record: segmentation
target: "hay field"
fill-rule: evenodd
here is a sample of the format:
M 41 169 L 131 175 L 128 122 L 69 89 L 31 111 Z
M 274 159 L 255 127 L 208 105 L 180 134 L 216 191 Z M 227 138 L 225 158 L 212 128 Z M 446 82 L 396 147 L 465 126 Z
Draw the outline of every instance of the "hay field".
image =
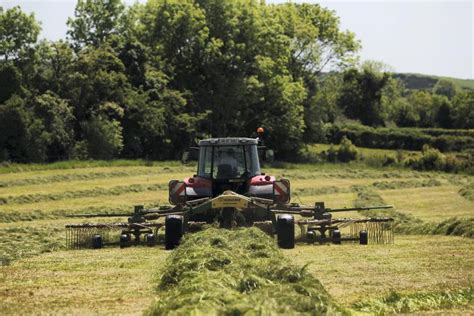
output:
M 193 174 L 196 168 L 191 165 L 183 166 L 174 162 L 147 163 L 138 161 L 96 162 L 0 167 L 0 306 L 1 314 L 50 313 L 69 314 L 140 314 L 156 300 L 158 294 L 154 288 L 159 271 L 169 254 L 162 247 L 72 251 L 64 250 L 65 237 L 64 224 L 85 220 L 64 218 L 65 214 L 100 212 L 130 212 L 137 203 L 152 206 L 167 203 L 167 182 L 171 179 L 180 179 Z M 309 264 L 307 270 L 318 279 L 337 302 L 348 308 L 364 311 L 365 306 L 394 292 L 409 297 L 417 293 L 432 293 L 439 296 L 446 290 L 459 291 L 471 287 L 474 276 L 474 241 L 470 238 L 436 235 L 407 235 L 397 234 L 394 245 L 361 247 L 357 245 L 327 246 L 298 245 L 296 249 L 282 251 L 295 264 L 302 265 Z M 354 206 L 361 199 L 361 192 L 371 192 L 377 201 L 395 205 L 397 211 L 411 216 L 421 223 L 432 225 L 453 217 L 474 219 L 474 203 L 471 192 L 474 180 L 472 176 L 421 172 L 402 169 L 378 169 L 356 164 L 309 164 L 299 165 L 285 164 L 275 168 L 264 168 L 265 173 L 291 179 L 293 202 L 313 203 L 317 201 L 325 201 L 328 207 Z M 439 305 L 430 307 L 435 310 L 464 313 L 473 311 L 472 304 Z M 360 216 L 364 214 L 340 214 Z

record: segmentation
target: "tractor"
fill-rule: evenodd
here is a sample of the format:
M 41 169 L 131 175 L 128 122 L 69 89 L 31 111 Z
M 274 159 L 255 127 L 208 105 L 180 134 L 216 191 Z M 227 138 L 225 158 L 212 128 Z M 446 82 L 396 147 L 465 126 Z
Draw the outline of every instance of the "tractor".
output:
M 366 244 L 370 241 L 374 243 L 393 243 L 392 219 L 384 217 L 370 218 L 332 218 L 333 213 L 340 212 L 392 208 L 386 205 L 362 208 L 350 208 L 332 209 L 326 208 L 324 202 L 317 202 L 313 205 L 306 206 L 290 202 L 290 181 L 265 174 L 260 169 L 260 155 L 272 160 L 273 152 L 265 148 L 259 138 L 213 138 L 199 141 L 198 156 L 197 173 L 191 177 L 181 180 L 170 180 L 169 185 L 169 205 L 153 209 L 146 209 L 142 206 L 136 206 L 133 214 L 91 214 L 71 215 L 71 217 L 117 217 L 130 216 L 125 223 L 90 223 L 66 225 L 67 233 L 67 243 L 70 248 L 81 248 L 86 247 L 101 248 L 105 245 L 118 243 L 110 238 L 111 232 L 120 230 L 118 241 L 120 247 L 142 244 L 152 246 L 157 243 L 158 230 L 164 227 L 164 243 L 166 249 L 172 249 L 178 246 L 184 233 L 195 231 L 206 225 L 216 225 L 225 229 L 240 227 L 257 226 L 269 234 L 275 235 L 280 248 L 295 248 L 295 225 L 300 226 L 299 240 L 311 243 L 333 243 L 338 244 L 345 240 Z M 187 152 L 183 156 L 185 161 L 191 155 Z

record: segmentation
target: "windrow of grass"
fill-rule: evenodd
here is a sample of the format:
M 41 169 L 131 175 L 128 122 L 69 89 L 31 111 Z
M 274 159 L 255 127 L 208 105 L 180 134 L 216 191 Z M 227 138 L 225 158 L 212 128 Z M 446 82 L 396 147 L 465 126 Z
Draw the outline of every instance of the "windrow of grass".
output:
M 395 233 L 410 234 L 415 234 L 448 235 L 459 236 L 471 238 L 474 238 L 474 218 L 462 218 L 452 217 L 444 220 L 438 223 L 425 222 L 415 216 L 398 211 L 395 209 L 391 209 L 387 210 L 383 210 L 363 211 L 363 216 L 372 217 L 384 216 L 394 218 L 393 228 Z M 377 192 L 365 187 L 360 187 L 357 193 L 357 198 L 354 202 L 354 207 L 363 207 L 375 205 L 382 205 L 386 203 Z
M 459 194 L 463 197 L 467 199 L 467 200 L 474 201 L 474 183 L 470 183 L 459 190 Z
M 307 196 L 328 194 L 343 193 L 358 192 L 362 189 L 369 189 L 388 190 L 425 187 L 431 187 L 440 186 L 443 184 L 438 180 L 434 179 L 418 180 L 412 179 L 414 180 L 398 181 L 377 181 L 369 185 L 353 185 L 349 187 L 326 186 L 317 188 L 298 188 L 293 190 L 293 194 L 297 196 Z
M 146 175 L 157 174 L 157 170 L 151 168 L 148 170 L 144 169 L 123 171 L 103 172 L 95 172 L 74 174 L 60 174 L 48 176 L 29 178 L 23 179 L 19 179 L 7 181 L 0 181 L 0 188 L 9 187 L 25 186 L 30 185 L 44 184 L 48 184 L 62 182 L 67 182 L 88 180 L 105 179 L 109 179 L 132 176 Z
M 153 191 L 166 190 L 168 185 L 160 183 L 162 184 L 135 184 L 124 186 L 117 186 L 109 188 L 96 188 L 85 190 L 67 191 L 59 193 L 43 194 L 29 194 L 14 196 L 0 197 L 0 205 L 13 204 L 23 204 L 47 201 L 67 200 L 68 199 L 104 196 L 119 195 L 127 193 L 133 193 L 149 191 Z
M 200 314 L 215 315 L 238 315 L 249 314 L 268 315 L 276 313 L 290 315 L 305 313 L 316 315 L 335 314 L 348 314 L 345 310 L 336 305 L 318 280 L 308 273 L 305 268 L 291 264 L 277 247 L 272 239 L 257 228 L 247 228 L 232 230 L 211 228 L 186 236 L 183 243 L 168 257 L 166 266 L 162 269 L 157 288 L 158 294 L 157 301 L 147 310 L 146 315 L 196 315 Z
M 128 205 L 121 205 L 123 206 L 111 207 L 86 207 L 74 209 L 60 209 L 44 211 L 42 210 L 33 210 L 26 212 L 0 212 L 0 223 L 6 223 L 23 222 L 43 220 L 53 220 L 63 218 L 68 215 L 93 214 L 101 215 L 114 214 L 127 214 L 132 215 L 133 211 L 133 207 Z M 150 203 L 145 205 L 145 208 L 159 207 L 159 203 Z
M 157 161 L 141 160 L 137 159 L 133 160 L 127 160 L 120 159 L 116 160 L 74 160 L 60 161 L 52 163 L 31 163 L 25 164 L 4 162 L 0 164 L 0 174 L 34 171 L 55 170 L 77 169 L 86 168 L 109 167 L 133 167 L 142 166 L 151 167 L 155 166 L 180 167 L 182 164 L 178 161 Z
M 32 227 L 28 227 L 24 226 L 20 227 L 16 227 L 0 228 L 0 235 L 3 236 L 0 240 L 0 266 L 7 265 L 14 260 L 27 257 L 33 256 L 41 253 L 54 251 L 65 248 L 65 230 L 63 225 L 56 225 L 53 223 L 46 225 L 36 225 Z
M 461 289 L 437 291 L 438 292 L 419 292 L 406 294 L 395 291 L 393 291 L 384 297 L 378 298 L 373 298 L 366 301 L 357 302 L 351 306 L 355 309 L 364 312 L 379 315 L 406 313 L 412 313 L 422 311 L 447 310 L 469 305 L 474 303 L 474 286 Z

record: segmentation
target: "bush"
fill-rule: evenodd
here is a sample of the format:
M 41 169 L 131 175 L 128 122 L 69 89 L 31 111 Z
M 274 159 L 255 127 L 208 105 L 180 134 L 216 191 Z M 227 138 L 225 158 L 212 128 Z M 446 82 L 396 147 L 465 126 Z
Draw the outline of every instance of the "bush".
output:
M 340 146 L 337 152 L 337 157 L 339 161 L 346 162 L 352 161 L 357 159 L 359 155 L 359 152 L 356 146 L 354 146 L 350 140 L 346 137 L 343 137 L 341 141 Z
M 328 141 L 332 143 L 339 143 L 343 137 L 347 137 L 357 146 L 362 147 L 392 149 L 421 150 L 425 144 L 444 152 L 451 151 L 463 151 L 468 148 L 474 148 L 474 131 L 470 130 L 425 129 L 413 128 L 374 128 L 357 124 L 347 124 L 343 125 L 333 124 L 328 129 Z
M 474 173 L 474 160 L 471 154 L 461 155 L 443 154 L 438 150 L 426 145 L 425 145 L 420 156 L 409 156 L 404 162 L 405 166 L 407 166 L 417 170 L 435 170 L 449 172 L 463 172 Z
M 344 137 L 337 148 L 333 145 L 326 151 L 321 152 L 320 159 L 325 161 L 334 162 L 340 161 L 341 162 L 347 162 L 355 160 L 359 158 L 360 156 L 358 149 L 352 143 L 348 138 Z

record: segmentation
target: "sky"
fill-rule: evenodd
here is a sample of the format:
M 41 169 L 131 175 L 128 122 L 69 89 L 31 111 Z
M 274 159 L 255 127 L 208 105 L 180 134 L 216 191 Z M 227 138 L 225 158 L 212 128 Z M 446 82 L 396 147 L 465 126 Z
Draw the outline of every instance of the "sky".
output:
M 340 19 L 341 29 L 353 31 L 361 42 L 362 46 L 360 53 L 361 60 L 372 60 L 381 61 L 397 72 L 419 73 L 468 79 L 474 79 L 474 0 L 449 1 L 433 0 L 393 0 L 389 1 L 375 0 L 323 0 L 319 1 L 292 1 L 317 3 L 334 11 Z M 51 40 L 65 39 L 67 29 L 66 22 L 68 17 L 73 16 L 76 0 L 0 0 L 0 5 L 6 9 L 19 5 L 25 12 L 34 12 L 37 20 L 41 21 L 42 30 L 41 37 Z M 281 0 L 266 0 L 267 4 L 286 2 Z M 129 5 L 135 0 L 125 0 Z

